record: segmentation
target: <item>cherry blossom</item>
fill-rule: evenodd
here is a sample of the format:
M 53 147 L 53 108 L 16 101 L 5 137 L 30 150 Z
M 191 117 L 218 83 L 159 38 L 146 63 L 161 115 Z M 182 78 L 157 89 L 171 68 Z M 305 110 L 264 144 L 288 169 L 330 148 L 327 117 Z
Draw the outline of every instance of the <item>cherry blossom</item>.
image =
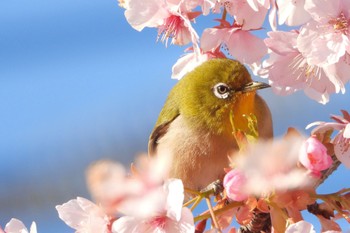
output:
M 76 233 L 84 232 L 85 233 L 94 233 L 98 232 L 103 233 L 110 233 L 109 226 L 110 222 L 110 218 L 105 214 L 101 208 L 90 201 L 86 199 L 81 197 L 76 197 L 78 198 L 69 201 L 61 205 L 57 205 L 56 208 L 59 214 L 59 217 L 69 226 L 76 230 Z
M 191 211 L 187 208 L 182 206 L 184 198 L 184 188 L 181 180 L 177 179 L 170 179 L 158 190 L 158 200 L 162 203 L 157 210 L 149 212 L 147 216 L 140 217 L 139 215 L 133 216 L 124 216 L 120 218 L 113 223 L 112 230 L 113 233 L 135 233 L 139 232 L 152 233 L 150 232 L 159 233 L 163 232 L 170 233 L 175 232 L 184 233 L 193 233 L 195 228 L 194 227 L 193 217 Z
M 348 168 L 350 168 L 350 117 L 349 113 L 343 110 L 343 116 L 332 115 L 332 119 L 337 122 L 315 122 L 310 124 L 306 127 L 307 129 L 311 127 L 316 126 L 312 131 L 312 135 L 313 134 L 323 133 L 330 130 L 334 130 L 339 131 L 334 138 L 332 142 L 334 145 L 334 151 L 337 158 L 340 161 Z
M 302 165 L 316 175 L 321 175 L 320 172 L 329 168 L 332 164 L 332 159 L 327 153 L 327 149 L 315 136 L 311 136 L 304 142 L 300 150 L 299 159 Z
M 263 41 L 259 38 L 250 33 L 249 31 L 243 30 L 242 26 L 235 24 L 231 25 L 226 21 L 221 21 L 222 25 L 216 28 L 209 28 L 205 29 L 201 38 L 201 47 L 204 52 L 210 51 L 214 51 L 222 45 L 226 46 L 230 54 L 243 63 L 252 64 L 260 61 L 262 57 L 267 53 L 267 49 Z
M 329 101 L 329 96 L 331 93 L 338 92 L 343 88 L 343 84 L 339 77 L 339 73 L 336 66 L 332 65 L 320 67 L 320 66 L 310 64 L 304 55 L 299 50 L 297 46 L 297 39 L 299 35 L 298 31 L 292 31 L 288 32 L 280 31 L 268 32 L 269 38 L 265 39 L 266 44 L 270 50 L 270 57 L 263 62 L 263 68 L 259 74 L 264 77 L 268 77 L 271 85 L 273 87 L 274 91 L 280 94 L 289 94 L 299 90 L 304 90 L 305 94 L 319 102 L 324 104 Z
M 200 12 L 192 12 L 193 8 L 195 8 L 197 4 L 192 4 L 192 1 L 186 2 L 188 1 L 154 0 L 139 1 L 137 0 L 129 0 L 128 7 L 125 12 L 125 16 L 130 25 L 135 29 L 139 31 L 143 30 L 146 27 L 154 27 L 158 28 L 158 37 L 167 44 L 168 39 L 172 38 L 172 44 L 184 45 L 192 42 L 197 47 L 198 36 L 191 24 L 191 21 L 198 16 L 199 16 Z
M 107 213 L 112 214 L 115 212 L 115 206 L 126 196 L 127 196 L 130 189 L 137 191 L 141 189 L 140 185 L 136 182 L 127 182 L 127 174 L 126 170 L 123 165 L 116 162 L 108 161 L 99 161 L 91 165 L 87 170 L 87 185 L 90 192 L 94 200 L 100 205 L 104 208 Z M 124 188 L 119 188 L 122 186 Z
M 299 160 L 304 167 L 311 171 L 313 175 L 315 175 L 319 177 L 322 176 L 320 172 L 327 169 L 331 166 L 333 161 L 331 157 L 327 154 L 327 150 L 325 146 L 319 141 L 317 139 L 315 136 L 312 136 L 306 140 L 303 144 L 301 148 L 299 156 Z
M 350 3 L 348 0 L 335 0 L 331 1 L 323 0 L 311 0 L 306 1 L 305 8 L 310 14 L 313 20 L 304 25 L 300 31 L 300 35 L 298 38 L 298 47 L 307 58 L 309 63 L 313 65 L 317 65 L 321 66 L 333 64 L 338 62 L 340 58 L 350 51 L 349 35 Z
M 88 186 L 92 195 L 108 214 L 122 213 L 132 215 L 137 213 L 140 216 L 148 215 L 153 209 L 157 210 L 159 205 L 162 203 L 158 196 L 159 189 L 163 183 L 168 177 L 168 172 L 171 161 L 171 156 L 169 155 L 149 158 L 146 154 L 138 157 L 132 168 L 133 175 L 128 175 L 122 165 L 111 161 L 102 161 L 95 164 L 90 167 L 87 172 Z
M 37 233 L 37 230 L 36 223 L 34 222 L 31 224 L 29 232 L 28 230 L 23 223 L 19 220 L 15 218 L 12 218 L 6 225 L 4 230 L 3 231 L 0 226 L 0 232 L 1 233 Z

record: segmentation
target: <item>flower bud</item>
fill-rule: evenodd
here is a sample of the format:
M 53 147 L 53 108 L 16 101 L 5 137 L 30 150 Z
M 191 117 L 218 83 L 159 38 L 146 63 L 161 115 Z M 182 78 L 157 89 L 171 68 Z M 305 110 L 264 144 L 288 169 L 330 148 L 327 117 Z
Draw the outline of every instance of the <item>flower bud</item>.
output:
M 224 187 L 226 191 L 227 195 L 231 200 L 238 201 L 242 201 L 248 198 L 248 196 L 244 191 L 244 186 L 246 183 L 246 178 L 244 174 L 240 171 L 236 169 L 233 169 L 225 175 L 223 182 Z
M 320 171 L 322 171 L 328 169 L 332 164 L 332 158 L 327 154 L 327 150 L 325 146 L 313 136 L 312 136 L 306 140 L 303 144 L 301 148 L 301 150 L 299 154 L 299 160 L 302 165 L 307 169 L 311 171 L 314 175 L 319 176 L 320 176 Z

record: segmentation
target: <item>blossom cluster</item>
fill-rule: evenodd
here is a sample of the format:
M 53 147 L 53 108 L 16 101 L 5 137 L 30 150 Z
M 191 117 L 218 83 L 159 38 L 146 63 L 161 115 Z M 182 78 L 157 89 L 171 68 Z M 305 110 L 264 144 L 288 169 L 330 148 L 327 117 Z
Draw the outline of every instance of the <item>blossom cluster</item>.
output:
M 194 232 L 194 225 L 192 212 L 186 207 L 182 206 L 184 199 L 184 188 L 181 180 L 177 179 L 167 179 L 165 178 L 169 164 L 165 159 L 149 159 L 146 157 L 141 157 L 138 162 L 139 166 L 132 168 L 133 174 L 127 174 L 124 168 L 121 164 L 110 161 L 101 161 L 93 165 L 89 169 L 87 178 L 90 191 L 97 203 L 96 204 L 84 198 L 79 197 L 61 205 L 56 206 L 60 218 L 68 225 L 76 230 L 76 232 L 93 233 L 99 232 L 104 233 L 157 232 Z
M 347 167 L 349 163 L 348 148 L 335 149 L 339 141 L 348 141 L 350 115 L 343 110 L 343 116 L 332 116 L 336 123 L 317 122 L 309 126 L 318 125 L 309 138 L 302 137 L 295 129 L 289 130 L 285 137 L 271 141 L 262 141 L 247 145 L 241 150 L 231 155 L 231 168 L 225 168 L 226 174 L 223 180 L 223 190 L 216 197 L 215 205 L 208 204 L 209 211 L 205 211 L 196 216 L 194 211 L 200 201 L 204 198 L 210 202 L 210 191 L 208 196 L 202 192 L 186 189 L 183 185 L 181 180 L 169 177 L 168 174 L 172 161 L 170 156 L 149 157 L 145 155 L 138 158 L 128 171 L 119 163 L 105 160 L 94 163 L 87 169 L 87 182 L 93 201 L 80 197 L 76 198 L 56 207 L 60 218 L 77 233 L 136 233 L 140 232 L 151 233 L 189 233 L 236 232 L 236 228 L 232 226 L 233 221 L 243 226 L 249 224 L 254 218 L 254 213 L 258 211 L 271 218 L 272 232 L 288 232 L 311 233 L 315 232 L 313 225 L 303 220 L 302 211 L 314 206 L 310 212 L 318 218 L 322 226 L 322 232 L 335 233 L 343 231 L 335 220 L 341 218 L 350 219 L 350 189 L 346 189 L 330 194 L 317 194 L 315 190 L 319 181 L 323 179 L 324 173 L 332 168 L 338 156 Z M 0 233 L 36 233 L 36 224 L 32 224 L 30 231 L 17 219 L 12 219 Z M 209 230 L 205 227 L 207 219 L 211 219 L 213 227 Z M 330 131 L 338 130 L 334 139 L 330 139 Z M 342 152 L 334 157 L 329 155 L 338 150 Z M 317 200 L 324 201 L 317 204 Z
M 311 98 L 325 105 L 329 100 L 329 95 L 333 93 L 345 92 L 345 85 L 349 80 L 348 74 L 350 70 L 350 52 L 349 36 L 350 0 L 202 0 L 149 0 L 145 1 L 131 0 L 119 1 L 121 6 L 125 8 L 125 16 L 129 24 L 135 29 L 140 31 L 147 27 L 158 29 L 158 38 L 167 45 L 170 38 L 172 44 L 181 45 L 186 45 L 190 44 L 186 54 L 174 64 L 172 78 L 179 79 L 206 60 L 230 56 L 251 67 L 254 73 L 268 79 L 275 92 L 282 94 L 289 94 L 301 89 Z M 210 14 L 222 14 L 211 27 L 204 29 L 200 37 L 193 25 L 200 16 L 206 16 Z M 280 32 L 278 27 L 283 28 Z
M 79 197 L 61 205 L 56 206 L 59 216 L 65 223 L 79 232 L 123 233 L 129 232 L 170 233 L 174 232 L 186 233 L 201 232 L 209 233 L 222 231 L 233 232 L 237 230 L 231 225 L 234 220 L 242 226 L 253 220 L 255 210 L 271 216 L 273 232 L 294 232 L 311 233 L 315 231 L 311 224 L 304 221 L 300 212 L 315 204 L 316 199 L 324 200 L 327 207 L 314 214 L 318 217 L 322 226 L 322 232 L 341 232 L 340 226 L 335 222 L 334 211 L 341 217 L 349 219 L 350 213 L 347 208 L 350 203 L 348 190 L 324 196 L 315 193 L 315 183 L 322 178 L 322 174 L 333 165 L 333 160 L 329 153 L 329 149 L 318 139 L 320 134 L 314 134 L 306 139 L 292 129 L 284 138 L 273 141 L 257 142 L 232 155 L 231 162 L 232 168 L 225 169 L 227 173 L 223 180 L 223 192 L 217 197 L 216 206 L 209 205 L 210 214 L 206 211 L 194 217 L 193 212 L 199 201 L 203 198 L 203 194 L 199 192 L 197 197 L 195 191 L 185 189 L 181 180 L 168 177 L 168 172 L 171 165 L 171 156 L 150 157 L 142 156 L 131 167 L 129 173 L 121 164 L 110 161 L 100 161 L 94 164 L 88 169 L 87 176 L 88 187 L 95 202 Z M 209 217 L 214 223 L 212 229 L 207 229 L 204 224 Z M 341 117 L 334 116 L 338 121 Z

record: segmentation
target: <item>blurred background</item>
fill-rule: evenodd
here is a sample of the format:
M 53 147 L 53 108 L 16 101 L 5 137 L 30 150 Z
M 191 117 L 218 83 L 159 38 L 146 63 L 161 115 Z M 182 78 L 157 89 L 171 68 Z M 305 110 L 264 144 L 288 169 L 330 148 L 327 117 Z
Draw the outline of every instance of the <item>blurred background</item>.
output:
M 3 226 L 13 217 L 20 219 L 29 227 L 31 221 L 36 221 L 39 233 L 74 232 L 59 219 L 55 206 L 78 196 L 90 198 L 85 185 L 85 168 L 94 161 L 105 158 L 116 160 L 128 165 L 138 153 L 147 151 L 148 138 L 169 90 L 177 82 L 170 79 L 172 66 L 183 52 L 186 47 L 165 46 L 161 43 L 156 43 L 157 30 L 148 28 L 140 33 L 132 29 L 125 19 L 123 9 L 119 8 L 117 1 L 86 0 L 30 0 L 0 1 L 0 214 L 0 225 Z M 260 92 L 266 99 L 272 111 L 276 136 L 281 136 L 290 125 L 308 134 L 304 129 L 307 124 L 320 120 L 328 121 L 331 113 L 340 115 L 340 109 L 350 110 L 349 87 L 346 95 L 333 95 L 329 104 L 321 105 L 309 99 L 302 93 L 284 97 L 273 94 L 271 90 L 264 90 Z M 348 186 L 349 171 L 342 167 L 320 188 L 320 192 L 332 192 Z M 211 20 L 198 21 L 198 27 L 215 25 Z

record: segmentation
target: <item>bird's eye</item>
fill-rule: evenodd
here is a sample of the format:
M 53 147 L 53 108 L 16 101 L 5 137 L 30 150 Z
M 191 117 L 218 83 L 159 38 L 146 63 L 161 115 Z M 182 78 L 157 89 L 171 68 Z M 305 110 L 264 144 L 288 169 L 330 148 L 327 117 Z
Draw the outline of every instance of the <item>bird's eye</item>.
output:
M 229 97 L 231 89 L 230 88 L 227 84 L 223 83 L 219 83 L 214 86 L 213 91 L 215 96 L 221 99 L 227 99 L 225 98 Z

